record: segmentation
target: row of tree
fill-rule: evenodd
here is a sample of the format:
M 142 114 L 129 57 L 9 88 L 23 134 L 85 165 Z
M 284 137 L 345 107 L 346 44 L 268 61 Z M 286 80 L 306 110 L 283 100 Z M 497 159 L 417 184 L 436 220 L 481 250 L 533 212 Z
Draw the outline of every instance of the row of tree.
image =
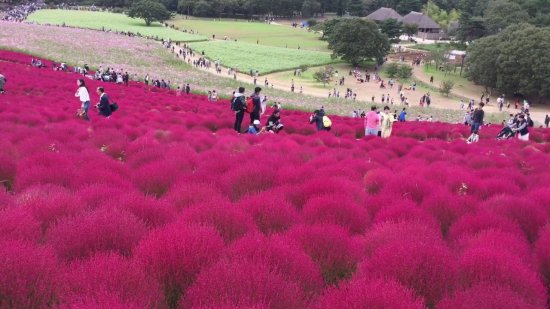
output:
M 496 34 L 479 39 L 473 42 L 468 50 L 468 77 L 476 83 L 491 88 L 508 95 L 520 94 L 537 100 L 550 98 L 550 54 L 548 50 L 550 43 L 550 27 L 537 27 L 533 25 L 524 23 L 511 26 Z

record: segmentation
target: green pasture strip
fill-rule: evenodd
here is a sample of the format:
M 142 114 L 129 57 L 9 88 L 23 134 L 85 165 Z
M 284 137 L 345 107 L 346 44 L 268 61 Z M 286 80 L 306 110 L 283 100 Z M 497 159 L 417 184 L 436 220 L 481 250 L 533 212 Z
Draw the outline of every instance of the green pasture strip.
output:
M 70 10 L 39 10 L 32 14 L 27 19 L 28 22 L 35 22 L 41 24 L 61 25 L 64 24 L 68 26 L 101 30 L 103 29 L 108 30 L 130 32 L 144 36 L 157 37 L 160 39 L 170 39 L 173 41 L 190 42 L 207 40 L 205 36 L 191 34 L 169 28 L 159 23 L 154 23 L 150 26 L 146 26 L 144 21 L 140 19 L 133 19 L 121 14 L 105 12 L 80 11 Z

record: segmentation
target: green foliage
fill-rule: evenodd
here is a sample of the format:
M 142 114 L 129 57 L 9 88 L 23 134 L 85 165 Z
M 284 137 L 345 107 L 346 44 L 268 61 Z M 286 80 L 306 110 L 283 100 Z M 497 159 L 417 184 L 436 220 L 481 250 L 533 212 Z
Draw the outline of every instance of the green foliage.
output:
M 497 34 L 483 38 L 471 44 L 468 50 L 468 77 L 476 83 L 489 87 L 494 88 L 503 93 L 509 94 L 520 93 L 524 95 L 538 98 L 550 96 L 550 54 L 548 50 L 550 43 L 550 27 L 539 28 L 528 24 L 517 24 L 509 27 L 505 30 Z
M 140 0 L 133 3 L 128 12 L 128 16 L 132 18 L 137 18 L 144 19 L 147 26 L 150 26 L 154 21 L 163 22 L 171 17 L 171 14 L 166 8 L 163 4 L 156 2 L 152 0 Z
M 347 5 L 347 10 L 351 16 L 358 16 L 360 17 L 365 16 L 365 8 L 363 0 L 349 0 L 348 4 Z
M 399 64 L 394 62 L 385 65 L 385 71 L 386 75 L 390 78 L 392 78 L 396 77 L 399 70 Z
M 395 19 L 388 19 L 380 23 L 380 29 L 382 33 L 386 34 L 387 37 L 391 39 L 393 38 L 397 38 L 401 35 L 403 31 L 403 24 Z
M 322 23 L 322 30 L 323 32 L 322 39 L 327 39 L 331 36 L 333 32 L 335 27 L 342 19 L 335 18 L 337 19 L 331 19 L 326 21 Z
M 312 18 L 311 18 L 307 20 L 308 25 L 311 29 L 311 27 L 315 27 L 318 23 L 316 19 Z
M 486 29 L 488 34 L 495 34 L 503 30 L 510 25 L 515 24 L 519 21 L 523 21 L 524 22 L 529 20 L 529 14 L 521 8 L 519 4 L 511 2 L 507 0 L 497 0 L 490 3 L 485 13 L 484 20 Z
M 443 29 L 447 30 L 450 23 L 454 22 L 459 20 L 460 16 L 460 12 L 456 9 L 452 9 L 448 11 L 440 8 L 433 0 L 429 0 L 423 7 L 423 12 L 426 14 L 442 27 Z
M 327 66 L 323 68 L 320 68 L 316 71 L 314 72 L 313 77 L 316 81 L 321 82 L 323 82 L 323 84 L 329 83 L 331 82 L 334 75 L 334 67 L 332 66 Z
M 446 80 L 442 81 L 439 88 L 439 92 L 444 95 L 447 96 L 449 96 L 454 86 L 454 82 L 449 80 Z
M 396 7 L 397 12 L 404 15 L 409 13 L 412 11 L 420 11 L 422 7 L 422 2 L 419 0 L 401 0 L 396 2 L 398 2 L 398 3 Z
M 318 1 L 314 0 L 305 0 L 302 5 L 301 12 L 302 10 L 302 17 L 311 17 L 320 12 L 321 6 L 321 5 Z
M 402 64 L 398 67 L 397 76 L 398 78 L 403 79 L 407 79 L 411 77 L 412 75 L 412 71 L 413 71 L 412 67 L 406 64 Z
M 337 23 L 329 37 L 328 36 L 329 47 L 333 52 L 333 57 L 339 57 L 355 66 L 365 61 L 375 59 L 378 63 L 382 63 L 384 58 L 390 50 L 390 44 L 388 38 L 378 30 L 378 27 L 373 21 L 356 18 L 345 19 Z
M 409 36 L 410 37 L 415 35 L 418 31 L 418 26 L 414 24 L 405 24 L 403 28 L 403 32 Z

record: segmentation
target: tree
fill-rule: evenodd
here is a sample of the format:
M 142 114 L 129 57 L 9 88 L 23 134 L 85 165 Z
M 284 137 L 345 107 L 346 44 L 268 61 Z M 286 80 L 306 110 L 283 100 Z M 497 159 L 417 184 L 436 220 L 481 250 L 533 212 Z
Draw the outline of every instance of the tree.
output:
M 321 6 L 320 3 L 314 0 L 306 0 L 303 2 L 302 9 L 302 17 L 306 18 L 311 17 L 320 11 Z
M 411 77 L 412 75 L 412 70 L 413 70 L 411 66 L 407 64 L 402 64 L 398 67 L 397 76 L 398 78 L 403 79 L 407 79 Z
M 459 27 L 457 31 L 457 35 L 460 40 L 464 42 L 470 42 L 474 40 L 478 39 L 486 35 L 486 30 L 483 18 L 481 17 L 469 17 L 465 14 L 463 14 L 460 19 L 459 23 Z
M 351 16 L 357 16 L 362 17 L 360 16 L 365 16 L 365 9 L 364 4 L 362 0 L 350 0 L 348 4 L 347 5 L 347 10 Z
M 454 82 L 449 80 L 445 80 L 441 82 L 439 90 L 441 94 L 446 95 L 444 96 L 449 96 L 454 86 Z
M 497 0 L 490 3 L 485 13 L 484 20 L 484 24 L 487 34 L 495 34 L 503 30 L 510 25 L 515 24 L 519 21 L 525 22 L 529 20 L 529 14 L 521 8 L 519 4 L 511 2 L 507 0 Z
M 388 19 L 380 23 L 380 29 L 382 33 L 386 34 L 387 37 L 391 39 L 394 38 L 398 38 L 401 34 L 403 30 L 402 29 L 402 23 L 398 21 L 395 19 Z
M 423 7 L 423 12 L 431 18 L 443 28 L 443 29 L 448 30 L 449 25 L 453 22 L 458 21 L 460 16 L 460 12 L 454 8 L 447 11 L 439 7 L 433 0 L 429 0 Z
M 386 65 L 385 66 L 385 71 L 386 75 L 390 78 L 393 78 L 397 76 L 399 69 L 399 64 L 393 62 Z
M 193 10 L 192 8 L 193 14 L 194 16 L 198 16 L 203 17 L 210 16 L 212 11 L 212 8 L 210 4 L 204 0 L 198 0 L 193 6 Z
M 403 32 L 409 37 L 416 35 L 417 32 L 418 34 L 418 26 L 415 24 L 405 24 L 403 28 Z
M 472 43 L 468 49 L 468 69 L 467 76 L 476 83 L 488 87 L 495 88 L 500 92 L 507 94 L 519 93 L 536 98 L 550 97 L 550 55 L 547 48 L 550 44 L 550 27 L 540 28 L 527 24 L 519 24 L 510 26 L 498 34 L 485 37 Z
M 163 22 L 171 17 L 171 14 L 166 8 L 163 4 L 150 0 L 140 0 L 132 5 L 127 13 L 129 17 L 133 18 L 137 18 L 144 19 L 147 26 L 150 26 L 153 21 Z
M 396 2 L 399 4 L 397 4 L 396 9 L 400 14 L 407 14 L 412 11 L 420 11 L 422 7 L 422 4 L 420 0 L 401 0 Z
M 330 37 L 333 32 L 334 28 L 334 27 L 342 20 L 337 18 L 335 19 L 331 19 L 326 21 L 322 23 L 323 27 L 322 29 L 323 33 L 321 39 L 328 39 L 328 37 Z
M 381 64 L 390 49 L 390 44 L 387 36 L 379 31 L 377 26 L 373 21 L 356 18 L 351 18 L 340 21 L 334 28 L 330 36 L 328 37 L 329 47 L 333 52 L 333 57 L 339 57 L 355 66 L 359 65 L 364 62 L 370 60 L 375 60 Z

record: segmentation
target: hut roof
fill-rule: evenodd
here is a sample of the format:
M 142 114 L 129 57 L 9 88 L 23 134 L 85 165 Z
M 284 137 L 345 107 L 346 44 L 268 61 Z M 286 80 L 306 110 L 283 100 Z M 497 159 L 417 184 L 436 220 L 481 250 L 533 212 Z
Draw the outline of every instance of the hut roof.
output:
M 368 19 L 376 21 L 384 21 L 390 19 L 395 19 L 399 21 L 402 21 L 403 17 L 394 10 L 390 8 L 388 8 L 382 7 L 367 16 Z
M 410 13 L 403 17 L 403 20 L 402 20 L 404 24 L 414 24 L 418 26 L 418 28 L 423 29 L 441 29 L 441 27 L 434 21 L 431 18 L 424 14 L 419 12 L 412 11 Z

